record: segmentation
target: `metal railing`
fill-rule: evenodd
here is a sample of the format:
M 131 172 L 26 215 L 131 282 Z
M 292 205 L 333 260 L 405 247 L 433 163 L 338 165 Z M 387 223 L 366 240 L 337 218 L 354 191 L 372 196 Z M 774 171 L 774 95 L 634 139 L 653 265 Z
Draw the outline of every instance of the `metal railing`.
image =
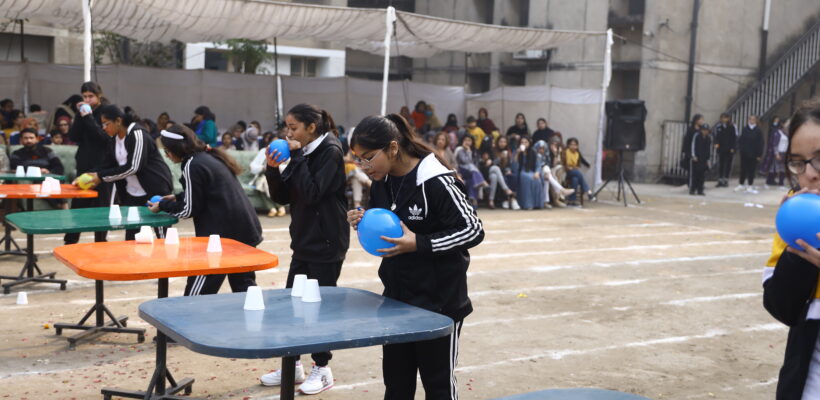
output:
M 737 125 L 743 125 L 748 115 L 756 115 L 764 119 L 778 103 L 796 89 L 801 80 L 809 74 L 820 62 L 820 20 L 818 20 L 764 73 L 762 78 L 742 93 L 730 106 L 727 110 Z

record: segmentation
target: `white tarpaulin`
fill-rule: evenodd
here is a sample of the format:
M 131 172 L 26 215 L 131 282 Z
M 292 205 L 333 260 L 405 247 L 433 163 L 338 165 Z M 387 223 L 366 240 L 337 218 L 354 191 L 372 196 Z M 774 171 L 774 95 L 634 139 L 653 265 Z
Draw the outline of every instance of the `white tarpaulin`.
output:
M 137 40 L 150 41 L 168 41 L 173 39 L 186 42 L 221 41 L 233 38 L 242 38 L 264 40 L 275 38 L 296 39 L 310 38 L 339 43 L 351 48 L 378 54 L 384 53 L 385 19 L 386 9 L 371 9 L 323 6 L 255 0 L 93 0 L 92 5 L 93 30 L 114 32 Z M 406 12 L 397 11 L 395 39 L 399 44 L 391 49 L 391 54 L 415 57 L 428 57 L 442 51 L 482 52 L 513 52 L 531 49 L 545 49 L 557 47 L 574 40 L 592 36 L 603 36 L 606 32 L 562 31 L 491 25 L 445 19 Z M 84 0 L 0 0 L 0 17 L 14 19 L 29 19 L 45 21 L 59 27 L 80 29 L 83 25 L 82 6 Z

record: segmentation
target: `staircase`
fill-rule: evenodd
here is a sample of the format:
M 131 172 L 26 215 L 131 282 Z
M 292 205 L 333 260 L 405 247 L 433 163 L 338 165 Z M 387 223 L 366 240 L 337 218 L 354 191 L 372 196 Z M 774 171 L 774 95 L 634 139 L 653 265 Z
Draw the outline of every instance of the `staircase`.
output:
M 765 119 L 778 103 L 791 94 L 799 85 L 802 79 L 811 73 L 820 63 L 820 20 L 818 20 L 764 73 L 762 78 L 742 93 L 727 110 L 735 124 L 743 125 L 749 115 L 756 115 L 761 119 Z

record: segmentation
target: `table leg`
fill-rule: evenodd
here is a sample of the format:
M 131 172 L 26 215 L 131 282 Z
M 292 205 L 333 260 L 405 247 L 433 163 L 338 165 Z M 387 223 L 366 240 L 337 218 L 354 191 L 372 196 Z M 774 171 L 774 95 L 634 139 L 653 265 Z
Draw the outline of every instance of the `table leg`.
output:
M 104 296 L 103 281 L 95 280 L 95 303 L 77 324 L 56 323 L 54 326 L 57 335 L 61 335 L 63 329 L 71 329 L 80 330 L 84 331 L 71 337 L 67 337 L 69 344 L 69 349 L 74 350 L 78 341 L 85 339 L 100 333 L 106 333 L 111 332 L 136 334 L 140 343 L 144 342 L 145 338 L 145 329 L 139 328 L 127 328 L 127 316 L 116 317 L 104 303 Z M 95 325 L 85 325 L 85 322 L 90 318 L 93 313 L 95 316 Z M 106 323 L 105 318 L 107 315 L 110 321 Z
M 292 356 L 288 357 L 283 357 L 281 369 L 282 373 L 281 377 L 280 394 L 280 400 L 293 400 L 295 395 L 295 366 L 297 358 L 296 356 Z
M 2 223 L 4 227 L 4 234 L 2 238 L 0 238 L 0 243 L 4 249 L 0 250 L 0 255 L 5 255 L 9 254 L 14 255 L 25 255 L 25 253 L 19 246 L 13 238 L 11 232 L 13 231 L 13 227 L 6 222 L 5 216 L 11 213 L 13 209 L 11 204 L 17 200 L 5 198 L 4 205 L 5 212 L 2 218 Z M 3 279 L 10 279 L 12 278 L 0 277 Z M 16 249 L 12 251 L 12 245 Z
M 37 264 L 37 258 L 34 252 L 34 240 L 32 234 L 27 234 L 27 244 L 25 253 L 26 257 L 26 261 L 18 276 L 0 276 L 0 279 L 12 280 L 12 282 L 2 284 L 4 294 L 9 294 L 12 287 L 17 285 L 34 282 L 49 283 L 59 284 L 61 290 L 66 290 L 67 280 L 58 280 L 54 278 L 56 272 L 52 272 L 44 274 L 39 268 Z M 36 270 L 37 275 L 34 274 Z
M 157 333 L 156 348 L 155 369 L 148 387 L 146 391 L 129 391 L 113 388 L 104 388 L 101 390 L 104 400 L 108 400 L 115 396 L 129 398 L 151 400 L 167 399 L 168 400 L 194 400 L 190 397 L 186 397 L 192 393 L 192 385 L 195 379 L 189 378 L 185 378 L 178 382 L 172 377 L 171 373 L 167 369 L 167 336 L 158 330 Z M 168 296 L 168 278 L 159 278 L 158 294 L 158 298 L 163 298 Z M 184 391 L 185 397 L 174 395 Z M 170 386 L 166 389 L 166 379 Z

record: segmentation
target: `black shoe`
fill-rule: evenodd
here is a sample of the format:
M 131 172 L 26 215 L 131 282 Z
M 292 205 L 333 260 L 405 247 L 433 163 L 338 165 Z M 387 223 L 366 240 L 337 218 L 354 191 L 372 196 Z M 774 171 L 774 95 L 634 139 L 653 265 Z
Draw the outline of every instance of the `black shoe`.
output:
M 700 191 L 696 194 L 700 196 L 705 196 L 705 193 L 702 191 Z

